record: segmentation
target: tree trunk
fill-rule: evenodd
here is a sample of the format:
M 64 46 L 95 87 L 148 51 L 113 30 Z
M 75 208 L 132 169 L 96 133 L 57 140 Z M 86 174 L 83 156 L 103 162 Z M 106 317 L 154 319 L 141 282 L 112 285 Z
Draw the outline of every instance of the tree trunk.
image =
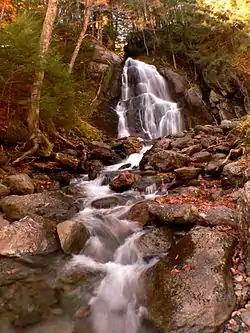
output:
M 39 108 L 41 92 L 44 76 L 44 72 L 45 71 L 41 70 L 35 73 L 35 78 L 31 90 L 31 103 L 28 115 L 27 124 L 28 122 L 28 127 L 33 139 L 38 137 L 39 127 L 39 118 L 40 106 Z M 40 39 L 40 45 L 39 54 L 41 65 L 43 65 L 45 58 L 47 54 L 51 39 L 52 35 L 53 28 L 56 16 L 57 10 L 58 0 L 49 0 L 45 18 L 43 24 L 42 31 Z
M 86 4 L 84 16 L 82 29 L 80 34 L 76 45 L 70 61 L 68 70 L 70 74 L 71 73 L 72 73 L 73 68 L 81 46 L 82 42 L 85 37 L 90 19 L 92 8 L 92 3 L 93 1 L 86 0 Z

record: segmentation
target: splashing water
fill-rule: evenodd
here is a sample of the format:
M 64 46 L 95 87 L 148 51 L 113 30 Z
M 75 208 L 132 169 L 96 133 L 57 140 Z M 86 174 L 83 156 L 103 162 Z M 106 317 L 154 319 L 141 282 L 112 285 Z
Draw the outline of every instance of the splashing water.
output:
M 181 119 L 181 115 L 176 103 L 173 102 L 168 94 L 165 80 L 156 69 L 156 67 L 134 59 L 128 58 L 126 61 L 123 71 L 122 80 L 122 97 L 117 106 L 116 111 L 119 118 L 118 131 L 118 138 L 126 137 L 130 135 L 136 135 L 144 133 L 145 136 L 151 139 L 160 137 L 181 131 L 182 126 Z

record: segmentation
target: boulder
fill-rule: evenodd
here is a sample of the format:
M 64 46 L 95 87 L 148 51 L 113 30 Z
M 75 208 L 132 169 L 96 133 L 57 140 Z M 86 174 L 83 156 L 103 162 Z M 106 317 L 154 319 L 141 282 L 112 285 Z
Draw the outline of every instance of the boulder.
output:
M 87 161 L 85 164 L 86 171 L 88 175 L 89 180 L 94 180 L 100 173 L 102 169 L 103 171 L 103 164 L 98 160 L 90 160 L 92 161 Z
M 91 203 L 91 206 L 97 209 L 106 209 L 118 206 L 122 206 L 126 204 L 126 202 L 131 198 L 120 195 L 116 195 L 114 196 L 110 196 L 102 198 L 95 200 Z
M 203 212 L 199 213 L 200 222 L 206 225 L 211 226 L 228 226 L 232 227 L 236 229 L 240 228 L 240 224 L 239 215 L 237 211 L 224 206 L 216 206 L 210 208 L 205 212 Z
M 185 137 L 178 138 L 174 140 L 171 141 L 171 144 L 172 148 L 181 150 L 181 149 L 192 146 L 193 144 L 194 146 L 194 141 L 191 137 L 187 136 L 183 136 Z
M 155 229 L 150 229 L 148 230 L 135 241 L 136 248 L 143 257 L 150 257 L 162 255 L 166 255 L 174 243 L 172 232 L 172 231 L 166 228 L 153 228 Z
M 195 86 L 188 89 L 185 94 L 185 98 L 189 106 L 189 107 L 202 108 L 204 104 L 203 100 L 202 93 L 201 89 L 197 86 Z
M 90 151 L 89 156 L 89 160 L 99 160 L 106 166 L 118 163 L 121 161 L 121 158 L 117 153 L 110 148 L 112 147 L 102 142 L 94 141 L 89 145 Z
M 44 255 L 55 251 L 59 249 L 59 243 L 54 230 L 53 224 L 48 221 L 43 220 L 41 217 L 33 219 L 33 218 L 27 216 L 22 219 L 18 221 L 12 223 L 11 225 L 2 227 L 0 230 L 0 254 L 4 256 L 19 257 L 25 255 Z
M 187 147 L 183 149 L 182 149 L 181 153 L 186 154 L 189 156 L 191 156 L 196 153 L 200 152 L 202 150 L 202 146 L 199 144 L 195 144 L 197 145 L 193 145 L 189 147 Z
M 250 181 L 249 181 L 245 183 L 244 188 L 240 190 L 239 197 L 239 203 L 240 211 L 242 215 L 242 217 L 248 227 L 250 226 Z
M 8 187 L 1 183 L 0 184 L 0 198 L 3 197 L 8 196 L 10 193 L 10 191 Z
M 154 189 L 154 192 L 160 189 L 162 181 L 161 177 L 156 175 L 154 176 L 145 176 L 137 177 L 133 185 L 133 189 L 139 192 L 144 193 L 148 193 L 152 190 L 150 189 Z
M 31 179 L 27 174 L 19 173 L 21 174 L 17 174 L 13 175 L 7 177 L 5 181 L 9 188 L 12 194 L 22 195 L 26 194 L 30 194 L 34 193 L 35 188 Z
M 52 220 L 56 223 L 69 219 L 76 214 L 79 210 L 78 204 L 73 196 L 67 195 L 59 190 L 55 191 L 44 192 L 33 194 L 21 196 L 14 195 L 3 198 L 0 201 L 0 206 L 6 217 L 12 220 L 18 220 L 23 218 L 26 216 L 34 216 L 39 215 L 45 218 Z
M 238 122 L 229 120 L 222 120 L 221 125 L 220 123 L 220 128 L 222 129 L 225 134 L 232 130 L 233 129 L 237 126 Z
M 201 152 L 196 153 L 192 155 L 192 159 L 191 157 L 192 162 L 199 163 L 209 162 L 212 158 L 212 156 L 209 152 L 205 151 L 201 151 Z
M 57 233 L 60 241 L 61 247 L 64 252 L 68 254 L 79 253 L 84 247 L 89 237 L 89 233 L 87 228 L 85 227 L 83 223 L 76 221 L 67 220 L 67 221 L 62 222 L 57 225 Z
M 149 213 L 152 217 L 153 220 L 156 225 L 160 224 L 161 225 L 170 225 L 174 227 L 181 225 L 192 226 L 198 219 L 198 209 L 194 205 L 190 204 L 167 204 L 161 205 L 159 204 L 149 205 Z
M 105 47 L 99 44 L 98 44 L 94 41 L 93 41 L 95 45 L 94 46 L 94 53 L 92 57 L 92 60 L 99 63 L 104 64 L 109 64 L 107 65 L 121 63 L 122 61 L 121 57 L 117 55 L 117 54 L 109 50 Z
M 120 151 L 124 152 L 127 156 L 134 153 L 139 153 L 143 147 L 143 142 L 140 138 L 131 136 L 129 137 L 118 140 L 117 144 L 111 147 L 113 149 L 119 152 Z
M 67 168 L 65 169 L 72 171 L 76 171 L 77 168 L 79 164 L 79 159 L 71 154 L 62 152 L 59 152 L 55 154 L 55 158 L 56 162 L 63 168 Z
M 162 172 L 167 172 L 172 171 L 175 169 L 185 166 L 188 162 L 189 159 L 186 155 L 168 150 L 162 150 L 156 151 L 156 153 L 154 150 L 150 151 L 145 154 L 140 162 L 140 169 L 144 171 L 147 166 L 152 166 L 155 170 Z
M 197 178 L 201 170 L 200 168 L 190 167 L 183 167 L 181 168 L 175 169 L 174 172 L 178 180 L 183 180 L 183 181 L 192 179 Z
M 209 125 L 196 125 L 194 129 L 195 133 L 198 134 L 204 134 L 202 133 L 209 134 L 213 134 L 214 132 L 213 126 Z
M 176 97 L 180 95 L 184 95 L 187 83 L 185 76 L 179 74 L 168 68 L 163 68 L 159 70 L 160 74 L 162 74 L 165 78 L 170 88 L 170 89 Z
M 131 189 L 133 184 L 135 181 L 135 176 L 133 173 L 126 171 L 124 172 L 123 172 L 110 182 L 109 186 L 111 190 L 120 193 Z
M 210 175 L 219 175 L 222 171 L 224 164 L 224 159 L 220 159 L 216 160 L 213 160 L 208 163 L 205 168 L 205 172 Z
M 149 213 L 149 202 L 145 201 L 141 201 L 143 202 L 139 202 L 133 205 L 129 211 L 127 216 L 125 217 L 129 220 L 137 222 L 141 227 L 151 224 L 152 218 Z
M 243 185 L 245 181 L 244 177 L 244 173 L 246 169 L 246 165 L 240 161 L 236 161 L 228 164 L 223 168 L 223 173 L 224 179 L 223 181 L 224 185 L 232 186 L 233 187 L 237 187 Z
M 154 266 L 149 268 L 142 274 L 141 281 L 145 297 L 138 295 L 143 299 L 142 303 L 147 307 L 149 318 L 161 332 L 190 333 L 216 333 L 231 314 L 235 305 L 235 297 L 229 263 L 235 247 L 235 241 L 234 237 L 225 233 L 216 230 L 201 227 L 191 231 L 182 238 L 176 246 L 172 248 L 167 256 L 159 260 Z

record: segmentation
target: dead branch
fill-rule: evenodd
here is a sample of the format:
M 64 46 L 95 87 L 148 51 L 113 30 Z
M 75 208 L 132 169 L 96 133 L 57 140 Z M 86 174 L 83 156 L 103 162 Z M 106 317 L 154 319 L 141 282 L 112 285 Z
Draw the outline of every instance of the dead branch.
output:
M 90 106 L 92 106 L 96 100 L 97 100 L 101 92 L 102 84 L 104 76 L 104 71 L 101 76 L 101 77 L 98 90 L 95 97 L 90 104 Z
M 76 146 L 76 145 L 71 142 L 67 139 L 62 136 L 62 135 L 57 132 L 52 133 L 60 140 L 72 148 L 74 148 L 75 150 Z

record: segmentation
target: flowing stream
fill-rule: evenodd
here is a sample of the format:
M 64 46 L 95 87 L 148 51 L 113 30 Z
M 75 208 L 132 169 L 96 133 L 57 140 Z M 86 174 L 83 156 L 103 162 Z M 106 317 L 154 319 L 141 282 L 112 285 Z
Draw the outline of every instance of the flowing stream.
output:
M 93 181 L 88 181 L 83 178 L 80 186 L 83 192 L 86 193 L 85 208 L 76 218 L 83 221 L 91 235 L 84 249 L 82 254 L 74 256 L 71 263 L 72 266 L 80 267 L 94 271 L 104 273 L 104 277 L 96 289 L 93 297 L 89 300 L 90 312 L 90 319 L 92 328 L 95 333 L 134 333 L 141 332 L 141 319 L 146 313 L 146 309 L 138 304 L 137 297 L 137 293 L 139 292 L 138 279 L 143 270 L 155 263 L 155 259 L 146 262 L 136 246 L 136 241 L 144 233 L 135 222 L 125 220 L 124 215 L 133 203 L 148 196 L 131 191 L 124 194 L 128 200 L 127 205 L 104 209 L 96 209 L 91 206 L 94 200 L 111 196 L 116 196 L 117 194 L 111 191 L 108 186 L 102 186 L 104 176 L 101 176 Z M 131 161 L 133 165 L 138 165 L 143 153 L 150 147 L 144 147 L 140 154 L 134 154 L 123 162 Z M 148 189 L 149 197 L 155 196 L 152 192 L 156 189 L 153 187 Z M 120 164 L 107 168 L 106 171 L 118 169 Z
M 117 106 L 116 111 L 119 118 L 118 131 L 118 138 L 126 137 L 130 135 L 142 135 L 147 138 L 156 138 L 171 134 L 174 134 L 181 131 L 182 125 L 180 112 L 176 103 L 172 101 L 167 88 L 165 80 L 156 69 L 156 67 L 128 57 L 123 70 L 122 79 L 122 94 L 121 99 Z

